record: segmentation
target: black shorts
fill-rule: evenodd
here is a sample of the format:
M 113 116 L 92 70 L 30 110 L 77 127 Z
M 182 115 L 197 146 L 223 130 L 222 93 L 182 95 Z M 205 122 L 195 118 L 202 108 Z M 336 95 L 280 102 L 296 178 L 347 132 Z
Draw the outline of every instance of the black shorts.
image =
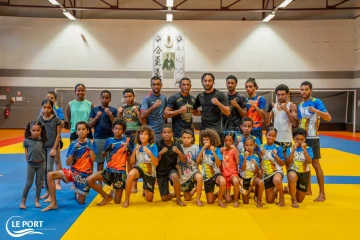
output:
M 103 180 L 104 183 L 110 186 L 113 186 L 114 189 L 125 189 L 126 181 L 126 173 L 122 173 L 114 172 L 111 171 L 106 168 L 107 169 L 102 170 L 101 173 Z
M 314 138 L 316 139 L 306 139 L 306 144 L 310 147 L 311 147 L 313 151 L 314 159 L 319 159 L 321 158 L 320 149 L 320 142 L 319 138 Z
M 264 179 L 264 185 L 265 189 L 274 188 L 275 186 L 273 182 L 273 178 L 276 173 L 266 179 Z M 279 172 L 277 173 L 280 173 L 282 176 L 283 179 L 283 174 Z
M 172 181 L 170 179 L 171 174 L 175 173 L 178 174 L 176 168 L 172 168 L 164 175 L 166 176 L 159 176 L 157 177 L 158 181 L 159 190 L 160 192 L 160 196 L 164 196 L 170 194 L 169 187 L 168 182 L 169 184 L 169 180 L 172 186 L 173 185 Z
M 302 192 L 308 192 L 309 175 L 309 172 L 299 173 L 295 171 L 291 170 L 289 170 L 288 173 L 288 175 L 290 171 L 295 172 L 298 176 L 298 180 L 296 184 L 297 191 L 298 190 Z
M 240 175 L 241 180 L 242 178 L 243 183 L 242 188 L 247 191 L 250 190 L 250 186 L 252 185 L 253 180 L 255 177 L 250 178 L 246 179 L 243 179 Z
M 218 187 L 219 186 L 216 182 L 217 177 L 222 176 L 220 173 L 216 173 L 214 176 L 209 179 L 205 181 L 204 182 L 205 193 L 208 194 L 206 193 L 214 192 L 215 187 L 215 183 Z
M 195 174 L 197 173 L 193 174 L 189 180 L 184 183 L 181 184 L 181 191 L 184 192 L 191 192 L 192 190 L 195 186 Z
M 74 133 L 71 133 L 70 137 L 70 141 L 74 141 L 74 140 L 78 139 L 78 137 L 76 133 L 77 132 L 72 132 Z M 87 136 L 87 138 L 92 139 L 93 139 L 93 136 L 92 131 L 90 131 Z
M 143 189 L 148 191 L 154 193 L 155 183 L 155 177 L 149 176 L 143 173 L 142 169 L 140 167 L 136 166 L 134 168 L 138 170 L 139 174 L 139 178 L 142 178 L 143 180 Z M 135 180 L 137 180 L 136 178 Z
M 292 147 L 292 142 L 279 142 L 275 141 L 275 144 L 277 144 L 282 147 L 283 152 L 286 153 L 288 147 L 292 148 L 290 147 Z

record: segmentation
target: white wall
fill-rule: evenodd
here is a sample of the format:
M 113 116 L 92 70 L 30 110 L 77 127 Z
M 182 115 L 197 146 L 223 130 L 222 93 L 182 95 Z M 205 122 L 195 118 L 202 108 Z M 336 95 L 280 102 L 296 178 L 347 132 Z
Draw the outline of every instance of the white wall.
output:
M 353 78 L 317 78 L 316 72 L 349 72 L 360 69 L 360 54 L 356 51 L 354 56 L 354 49 L 360 48 L 360 40 L 355 42 L 355 35 L 360 36 L 360 31 L 355 32 L 355 26 L 359 27 L 359 20 L 305 21 L 273 21 L 269 23 L 228 21 L 182 21 L 169 24 L 164 21 L 124 20 L 88 20 L 70 21 L 66 19 L 47 19 L 0 17 L 0 69 L 54 70 L 151 71 L 152 55 L 152 35 L 159 31 L 185 32 L 186 63 L 185 67 L 187 72 L 222 72 L 237 73 L 252 72 L 256 73 L 271 72 L 280 77 L 269 79 L 265 76 L 258 80 L 260 88 L 272 89 L 279 83 L 286 83 L 292 88 L 297 88 L 304 79 L 296 77 L 302 72 L 311 73 L 314 77 L 310 79 L 316 88 L 354 88 Z M 76 83 L 81 82 L 90 87 L 141 87 L 148 86 L 151 73 L 148 78 L 136 79 L 102 78 L 60 78 L 0 77 L 0 86 L 34 86 L 73 87 Z M 194 81 L 193 88 L 201 88 L 200 81 Z M 222 79 L 218 79 L 217 87 L 225 87 Z M 173 87 L 170 79 L 165 81 L 165 87 Z M 282 77 L 287 72 L 293 72 L 292 77 Z M 245 79 L 243 76 L 240 86 Z

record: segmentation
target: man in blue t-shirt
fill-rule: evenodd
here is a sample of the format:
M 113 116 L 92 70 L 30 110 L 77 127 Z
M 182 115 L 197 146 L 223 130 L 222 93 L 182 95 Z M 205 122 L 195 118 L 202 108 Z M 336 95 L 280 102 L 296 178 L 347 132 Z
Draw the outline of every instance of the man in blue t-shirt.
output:
M 161 129 L 165 122 L 163 114 L 164 114 L 165 107 L 167 103 L 167 98 L 160 93 L 162 86 L 162 81 L 160 77 L 155 76 L 151 78 L 151 84 L 152 92 L 145 97 L 143 99 L 140 110 L 141 114 L 141 118 L 147 120 L 147 125 L 153 129 L 155 136 L 156 141 L 161 140 Z
M 306 140 L 307 145 L 312 148 L 314 157 L 312 163 L 312 165 L 315 169 L 320 191 L 319 196 L 313 201 L 322 202 L 326 200 L 325 196 L 324 185 L 324 174 L 319 161 L 321 157 L 320 152 L 320 142 L 319 137 L 318 130 L 320 123 L 321 118 L 327 121 L 331 121 L 331 115 L 327 111 L 323 103 L 320 99 L 312 97 L 312 83 L 306 81 L 301 84 L 300 89 L 301 96 L 303 100 L 298 106 L 298 111 L 299 127 L 305 129 L 307 133 Z M 309 179 L 308 194 L 311 194 L 311 174 L 309 174 Z
M 93 127 L 95 131 L 94 136 L 95 140 L 98 150 L 96 156 L 95 162 L 97 163 L 97 171 L 102 171 L 104 166 L 104 159 L 101 154 L 104 148 L 107 138 L 113 137 L 112 127 L 112 123 L 117 116 L 117 109 L 113 107 L 109 106 L 109 104 L 111 101 L 111 93 L 107 90 L 101 91 L 100 97 L 101 105 L 93 108 L 92 109 L 89 116 L 89 124 L 92 129 Z M 101 180 L 100 182 L 99 186 L 101 184 Z

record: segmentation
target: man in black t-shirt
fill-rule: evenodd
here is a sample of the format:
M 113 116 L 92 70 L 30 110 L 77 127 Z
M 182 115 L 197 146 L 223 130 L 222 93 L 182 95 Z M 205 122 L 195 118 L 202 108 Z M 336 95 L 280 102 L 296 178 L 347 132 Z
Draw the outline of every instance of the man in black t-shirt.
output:
M 194 129 L 192 124 L 193 120 L 192 116 L 192 112 L 195 101 L 195 97 L 189 94 L 191 87 L 191 80 L 185 77 L 180 80 L 179 87 L 181 91 L 173 95 L 168 99 L 166 109 L 165 107 L 164 116 L 166 118 L 172 118 L 172 125 L 174 133 L 174 137 L 178 142 L 181 138 L 181 132 L 185 129 L 191 129 L 194 133 Z
M 247 112 L 246 107 L 246 99 L 245 97 L 240 95 L 236 90 L 237 83 L 237 79 L 234 75 L 229 75 L 226 79 L 226 85 L 228 90 L 227 97 L 227 102 L 230 107 L 230 115 L 228 116 L 223 115 L 223 119 L 224 133 L 225 134 L 229 132 L 233 132 L 235 133 L 237 138 L 239 139 L 241 138 L 240 127 L 241 118 L 246 117 Z
M 194 106 L 193 115 L 197 116 L 201 116 L 201 130 L 208 128 L 215 130 L 219 135 L 223 146 L 223 134 L 222 115 L 230 116 L 230 109 L 226 100 L 225 94 L 214 88 L 214 84 L 215 78 L 212 73 L 204 73 L 202 77 L 202 84 L 205 90 L 205 91 L 199 94 L 196 98 Z M 199 107 L 203 107 L 201 111 L 197 110 Z

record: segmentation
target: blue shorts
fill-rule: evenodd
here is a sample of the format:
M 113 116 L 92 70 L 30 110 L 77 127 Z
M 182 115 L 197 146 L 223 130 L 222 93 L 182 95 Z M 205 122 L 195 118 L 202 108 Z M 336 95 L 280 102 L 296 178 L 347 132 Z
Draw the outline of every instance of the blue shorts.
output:
M 74 182 L 75 186 L 75 187 L 74 191 L 82 195 L 88 195 L 90 188 L 87 182 L 87 177 L 91 175 L 92 174 L 88 174 L 77 171 L 74 169 L 67 169 L 63 168 L 65 169 L 59 170 L 59 171 L 61 174 L 65 183 Z

